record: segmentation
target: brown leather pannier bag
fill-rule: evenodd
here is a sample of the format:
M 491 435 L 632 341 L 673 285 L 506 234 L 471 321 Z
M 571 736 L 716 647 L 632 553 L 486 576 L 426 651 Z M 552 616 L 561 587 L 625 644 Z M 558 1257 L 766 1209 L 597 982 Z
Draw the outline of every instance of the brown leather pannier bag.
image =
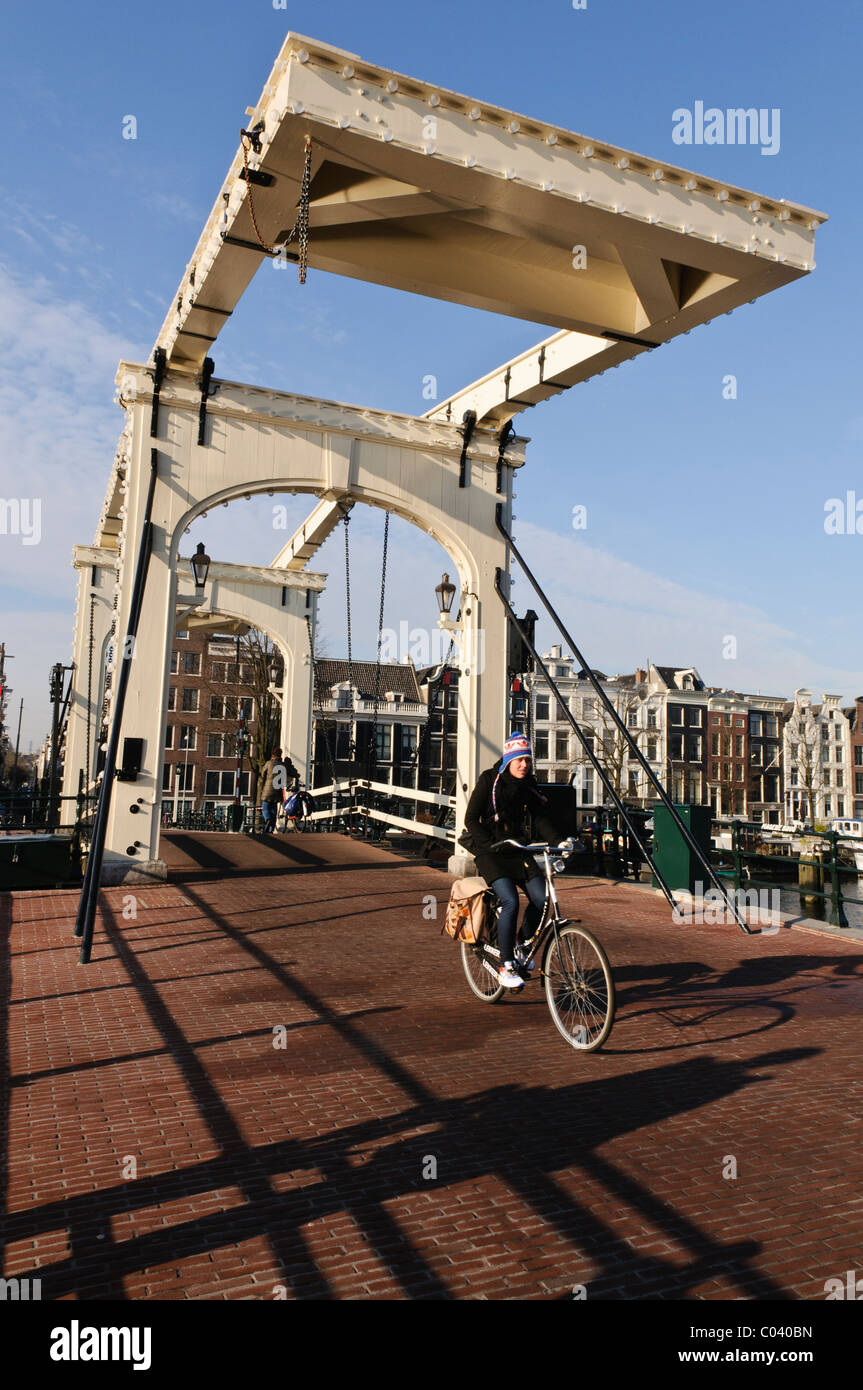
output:
M 456 880 L 453 884 L 442 931 L 451 937 L 472 944 L 484 939 L 488 885 L 483 878 L 475 876 Z

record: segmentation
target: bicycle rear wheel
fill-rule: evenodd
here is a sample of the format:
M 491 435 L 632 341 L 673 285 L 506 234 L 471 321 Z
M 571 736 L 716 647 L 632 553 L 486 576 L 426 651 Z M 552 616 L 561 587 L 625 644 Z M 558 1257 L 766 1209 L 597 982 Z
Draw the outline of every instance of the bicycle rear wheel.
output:
M 463 941 L 459 942 L 462 965 L 468 983 L 475 996 L 484 1002 L 493 1004 L 499 1001 L 504 992 L 503 986 L 499 983 L 497 970 L 499 963 L 498 956 L 489 954 L 484 950 L 487 945 L 497 950 L 497 922 L 498 908 L 489 911 L 486 939 L 473 945 Z
M 601 944 L 584 928 L 570 924 L 558 929 L 557 936 L 552 935 L 544 957 L 543 970 L 546 998 L 550 1014 L 561 1036 L 574 1048 L 584 1051 L 596 1051 L 609 1036 L 614 1021 L 615 999 L 614 983 L 609 963 Z

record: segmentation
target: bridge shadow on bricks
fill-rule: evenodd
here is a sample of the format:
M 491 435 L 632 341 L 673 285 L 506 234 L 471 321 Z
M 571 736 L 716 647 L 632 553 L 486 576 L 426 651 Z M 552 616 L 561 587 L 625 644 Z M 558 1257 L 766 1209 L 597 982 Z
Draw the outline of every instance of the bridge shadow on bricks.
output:
M 318 836 L 314 870 L 297 861 L 279 875 L 254 846 L 255 866 L 243 871 L 240 847 L 231 847 L 226 876 L 200 881 L 197 847 L 166 888 L 138 890 L 132 919 L 123 889 L 103 893 L 93 964 L 80 968 L 70 935 L 76 899 L 70 893 L 2 895 L 4 1009 L 2 1151 L 4 1276 L 41 1277 L 43 1298 L 102 1299 L 185 1298 L 570 1298 L 583 1287 L 589 1299 L 822 1298 L 824 1281 L 860 1263 L 859 1081 L 856 1053 L 863 959 L 852 943 L 787 931 L 745 939 L 733 928 L 672 926 L 665 904 L 633 888 L 589 881 L 566 884 L 563 901 L 606 941 L 619 983 L 619 1016 L 607 1052 L 580 1058 L 557 1039 L 538 988 L 493 1009 L 472 1001 L 452 947 L 422 910 L 449 892 L 445 875 L 340 837 Z

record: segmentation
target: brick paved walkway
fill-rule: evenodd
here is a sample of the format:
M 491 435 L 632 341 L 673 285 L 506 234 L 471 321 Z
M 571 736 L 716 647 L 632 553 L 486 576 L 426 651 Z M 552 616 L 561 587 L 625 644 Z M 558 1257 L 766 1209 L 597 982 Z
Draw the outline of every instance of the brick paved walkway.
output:
M 586 1284 L 589 1298 L 824 1298 L 824 1280 L 863 1267 L 861 1058 L 862 945 L 790 929 L 746 938 L 736 928 L 674 926 L 664 902 L 642 889 L 565 879 L 564 905 L 597 930 L 608 947 L 619 988 L 618 1022 L 606 1051 L 579 1057 L 557 1037 L 537 984 L 496 1007 L 483 1006 L 468 993 L 453 946 L 423 912 L 424 894 L 445 902 L 450 882 L 442 872 L 336 836 L 307 836 L 256 844 L 240 836 L 174 834 L 162 846 L 175 871 L 167 887 L 104 893 L 92 964 L 79 967 L 71 930 L 77 896 L 68 892 L 0 894 L 4 1006 L 11 999 L 1 1061 L 5 1080 L 0 1179 L 6 1212 L 3 1275 L 42 1277 L 42 1298 L 267 1298 L 413 1298 L 571 1298 L 573 1286 Z

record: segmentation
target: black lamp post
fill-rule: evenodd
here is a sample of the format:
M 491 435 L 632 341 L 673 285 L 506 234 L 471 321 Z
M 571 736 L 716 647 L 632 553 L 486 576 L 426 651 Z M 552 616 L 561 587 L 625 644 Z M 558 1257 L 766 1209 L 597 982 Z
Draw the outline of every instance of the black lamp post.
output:
M 444 573 L 440 584 L 435 587 L 435 592 L 440 612 L 442 616 L 449 616 L 456 591 L 455 585 L 451 583 L 448 573 Z
M 199 542 L 195 553 L 190 562 L 192 568 L 197 589 L 203 589 L 206 582 L 211 561 L 205 550 L 204 544 Z

